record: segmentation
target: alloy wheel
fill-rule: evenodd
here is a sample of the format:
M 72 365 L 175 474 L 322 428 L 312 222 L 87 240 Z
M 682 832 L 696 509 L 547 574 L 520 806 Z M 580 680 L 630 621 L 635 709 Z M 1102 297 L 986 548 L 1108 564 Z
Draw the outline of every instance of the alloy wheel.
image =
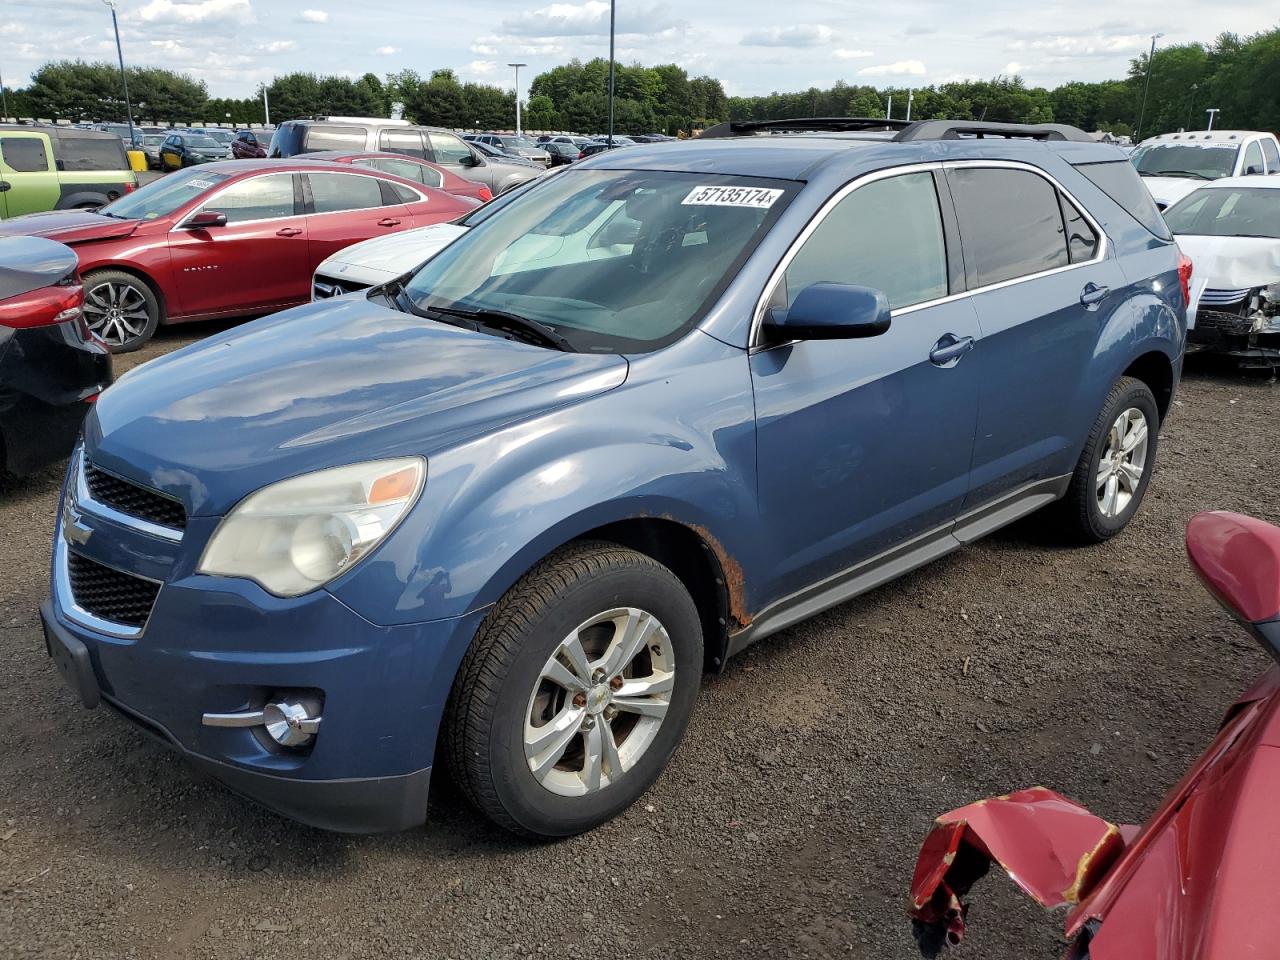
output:
M 1126 510 L 1137 492 L 1145 471 L 1149 442 L 1149 430 L 1146 418 L 1141 410 L 1131 407 L 1120 414 L 1111 427 L 1100 459 L 1096 482 L 1096 492 L 1099 510 L 1103 516 L 1112 520 Z
M 630 607 L 610 609 L 582 623 L 561 642 L 543 667 L 531 693 L 524 724 L 523 744 L 529 768 L 543 788 L 562 796 L 581 796 L 598 791 L 617 781 L 651 747 L 669 707 L 675 680 L 675 656 L 667 631 L 653 614 Z
M 149 321 L 147 300 L 138 288 L 130 284 L 111 281 L 98 284 L 90 288 L 86 293 L 83 309 L 87 325 L 91 331 L 110 346 L 122 346 L 143 334 Z

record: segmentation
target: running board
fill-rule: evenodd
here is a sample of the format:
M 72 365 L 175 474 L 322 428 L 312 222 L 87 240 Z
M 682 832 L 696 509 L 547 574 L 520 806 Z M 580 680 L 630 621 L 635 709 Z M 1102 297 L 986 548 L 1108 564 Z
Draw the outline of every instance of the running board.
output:
M 855 565 L 810 587 L 770 604 L 745 628 L 729 638 L 726 660 L 755 642 L 878 587 L 947 554 L 1061 498 L 1069 487 L 1071 476 L 1067 475 L 1025 485 L 988 504 L 962 515 L 958 518 Z

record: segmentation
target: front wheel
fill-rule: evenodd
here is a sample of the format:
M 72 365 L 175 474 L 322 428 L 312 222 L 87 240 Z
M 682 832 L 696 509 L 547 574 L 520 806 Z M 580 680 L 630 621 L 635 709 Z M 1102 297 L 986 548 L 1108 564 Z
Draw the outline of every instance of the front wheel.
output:
M 442 735 L 448 762 L 465 795 L 490 819 L 512 832 L 533 837 L 566 836 L 586 831 L 621 813 L 648 789 L 664 768 L 685 731 L 700 682 L 703 637 L 696 608 L 681 582 L 666 568 L 643 554 L 603 542 L 568 547 L 542 562 L 513 587 L 493 609 L 465 657 L 449 699 Z
M 1124 376 L 1112 388 L 1091 430 L 1061 507 L 1063 521 L 1068 535 L 1077 542 L 1100 543 L 1118 534 L 1134 516 L 1144 496 L 1154 468 L 1160 420 L 1155 397 L 1144 382 Z
M 106 344 L 113 354 L 136 351 L 152 337 L 160 321 L 160 306 L 157 296 L 145 282 L 131 274 L 116 270 L 101 270 L 86 275 L 84 279 L 84 316 L 89 329 Z

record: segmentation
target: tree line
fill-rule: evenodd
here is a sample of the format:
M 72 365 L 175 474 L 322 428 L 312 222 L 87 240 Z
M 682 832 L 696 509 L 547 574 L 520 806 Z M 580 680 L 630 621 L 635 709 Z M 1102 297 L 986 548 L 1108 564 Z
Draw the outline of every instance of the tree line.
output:
M 617 65 L 615 79 L 615 129 L 620 133 L 687 132 L 727 119 L 765 120 L 802 116 L 906 116 L 910 95 L 912 119 L 967 119 L 1021 123 L 1058 122 L 1127 136 L 1136 132 L 1148 70 L 1148 55 L 1131 60 L 1126 78 L 1093 83 L 1070 82 L 1054 88 L 1029 87 L 1016 75 L 906 89 L 837 83 L 830 87 L 752 97 L 728 97 L 719 79 L 690 75 L 679 65 Z M 1142 135 L 1204 127 L 1207 107 L 1219 109 L 1215 126 L 1280 131 L 1280 103 L 1275 78 L 1280 75 L 1280 32 L 1279 28 L 1247 37 L 1224 33 L 1210 44 L 1192 43 L 1159 48 L 1150 64 L 1150 88 L 1142 124 Z M 513 128 L 514 91 L 492 85 L 460 81 L 451 69 L 436 69 L 425 77 L 408 68 L 381 78 L 370 72 L 357 79 L 300 72 L 276 77 L 265 87 L 273 121 L 330 114 L 387 116 L 397 103 L 412 122 L 456 128 Z M 6 89 L 10 115 L 66 120 L 124 120 L 125 106 L 115 65 L 64 60 L 44 64 L 23 89 Z M 523 118 L 525 128 L 601 132 L 607 125 L 608 62 L 598 58 L 583 62 L 576 59 L 533 77 Z M 136 121 L 262 123 L 265 110 L 262 95 L 243 99 L 210 98 L 205 84 L 183 73 L 136 66 L 127 72 Z

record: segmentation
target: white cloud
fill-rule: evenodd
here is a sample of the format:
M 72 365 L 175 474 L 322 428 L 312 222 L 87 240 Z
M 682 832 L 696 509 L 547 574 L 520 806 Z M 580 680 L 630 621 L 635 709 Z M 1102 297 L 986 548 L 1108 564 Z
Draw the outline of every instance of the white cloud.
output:
M 1107 36 L 1101 35 L 1079 36 L 1055 35 L 1045 38 L 1034 39 L 1027 44 L 1030 49 L 1043 51 L 1055 56 L 1068 57 L 1088 57 L 1136 52 L 1145 49 L 1149 41 L 1149 37 L 1142 35 L 1125 35 Z
M 195 0 L 191 2 L 178 2 L 174 0 L 150 0 L 135 16 L 145 23 L 169 24 L 252 23 L 255 19 L 250 0 Z
M 275 40 L 259 45 L 260 52 L 275 54 L 294 50 L 297 45 L 295 40 Z
M 922 76 L 927 72 L 923 61 L 912 59 L 864 68 L 858 71 L 858 75 L 869 77 L 914 76 Z
M 834 32 L 830 27 L 820 24 L 796 24 L 785 27 L 775 27 L 750 31 L 742 36 L 740 44 L 750 46 L 785 47 L 812 47 L 828 44 L 834 37 Z
M 327 11 L 312 9 L 306 9 L 301 12 L 298 19 L 302 22 L 307 23 L 320 24 L 327 23 L 329 19 L 329 15 Z
M 566 3 L 555 3 L 502 20 L 502 31 L 507 35 L 541 38 L 551 38 L 608 35 L 610 4 L 604 0 L 586 0 L 582 4 Z M 616 30 L 617 34 L 654 34 L 683 24 L 675 18 L 664 3 L 653 6 L 623 10 L 617 19 Z
M 1024 65 L 1016 61 L 1010 61 L 1003 69 L 1002 74 L 1010 76 L 1020 74 L 1024 68 Z
M 477 60 L 469 62 L 465 69 L 469 74 L 480 76 L 487 76 L 493 74 L 498 67 L 498 63 L 493 61 L 481 60 Z
M 490 44 L 477 41 L 470 46 L 470 52 L 483 56 L 496 56 L 498 53 L 498 49 Z
M 375 53 L 380 56 L 393 56 L 399 52 L 399 48 L 390 45 L 386 45 L 376 48 Z
M 854 49 L 838 48 L 833 51 L 833 55 L 838 59 L 845 60 L 858 59 L 862 59 L 874 56 L 874 52 L 860 49 Z

